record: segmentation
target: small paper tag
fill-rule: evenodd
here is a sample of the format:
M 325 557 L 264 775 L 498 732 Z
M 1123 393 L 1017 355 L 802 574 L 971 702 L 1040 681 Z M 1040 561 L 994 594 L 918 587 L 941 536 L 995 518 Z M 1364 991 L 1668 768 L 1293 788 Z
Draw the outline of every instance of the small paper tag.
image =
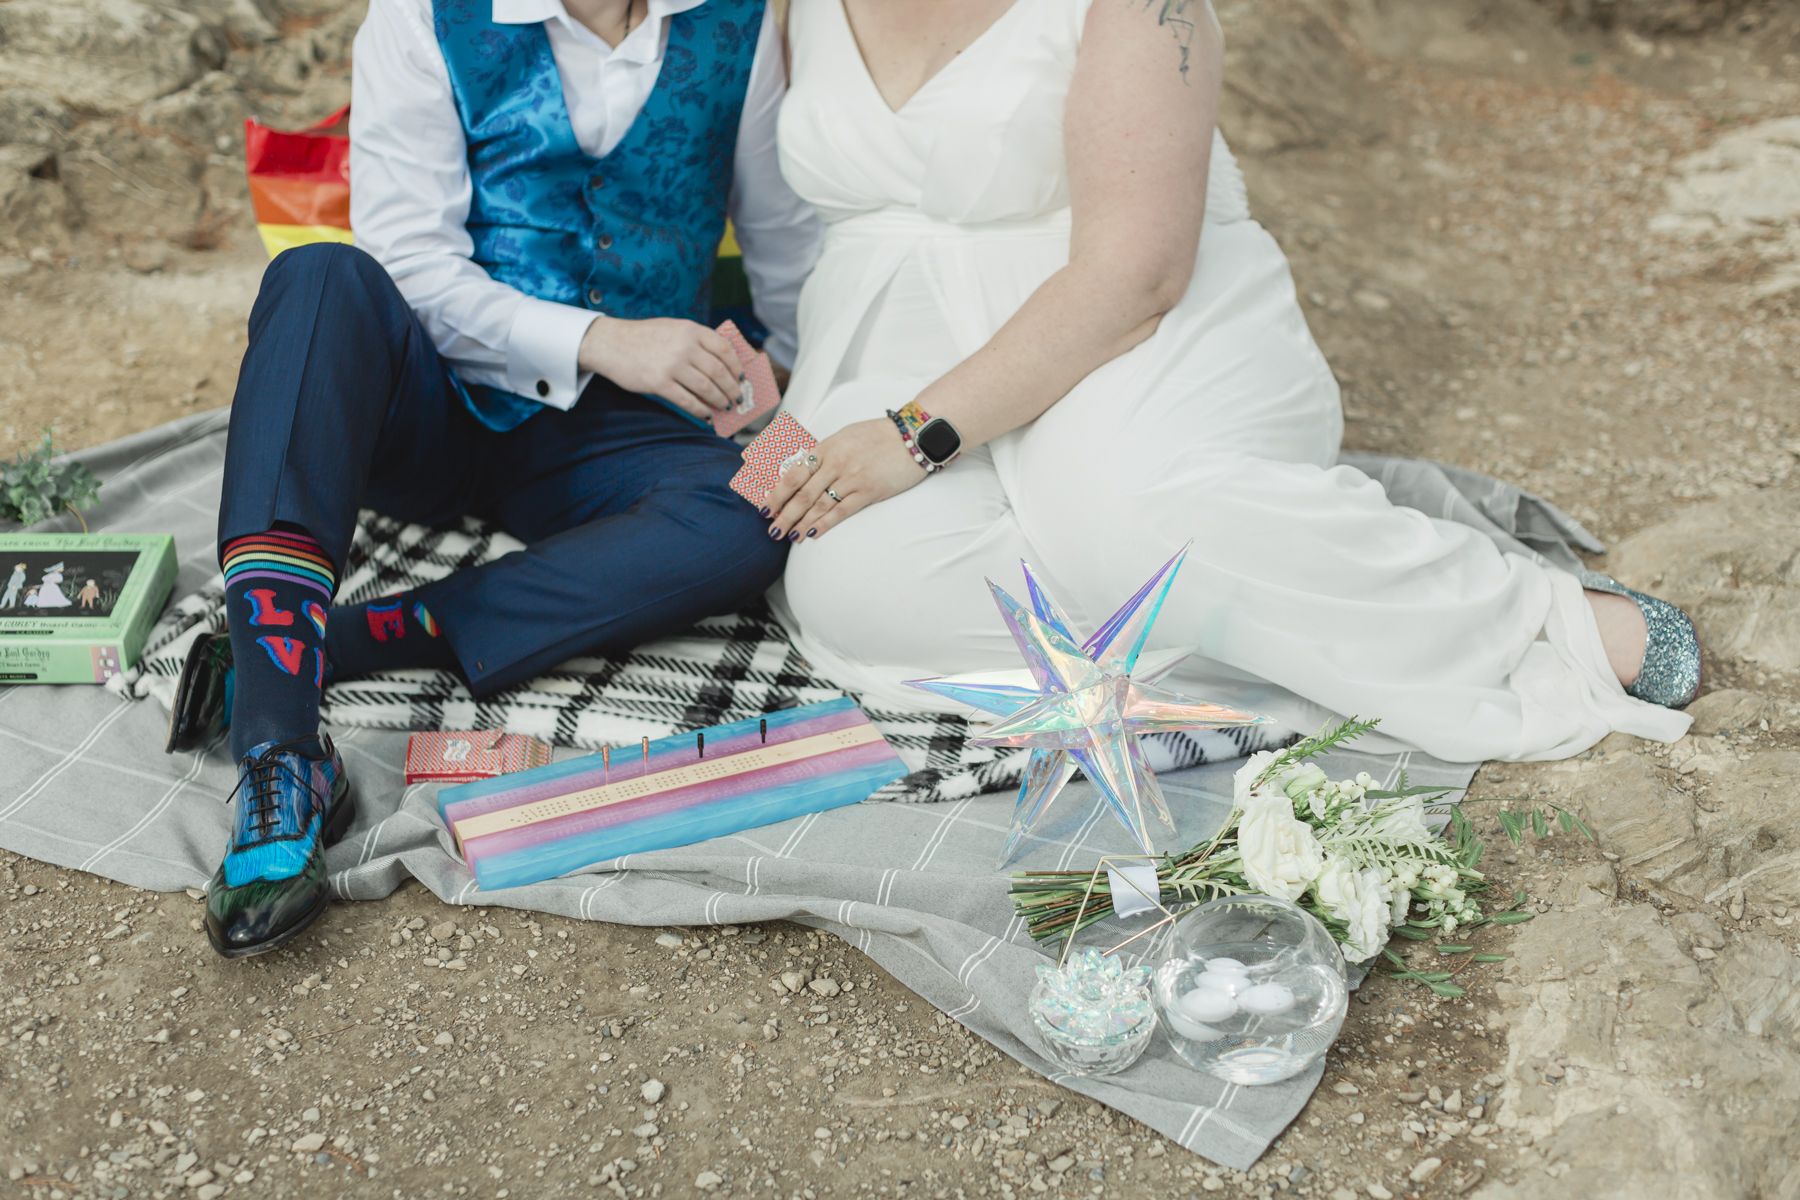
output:
M 1154 909 L 1161 898 L 1155 863 L 1139 863 L 1107 868 L 1115 914 L 1121 918 L 1128 918 Z

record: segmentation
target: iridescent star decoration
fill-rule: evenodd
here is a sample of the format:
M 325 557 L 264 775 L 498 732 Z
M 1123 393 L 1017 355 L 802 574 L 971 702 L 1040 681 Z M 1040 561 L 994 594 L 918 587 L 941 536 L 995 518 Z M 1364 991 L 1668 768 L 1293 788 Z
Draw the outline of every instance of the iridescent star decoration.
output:
M 1078 767 L 1084 772 L 1145 853 L 1156 853 L 1151 825 L 1152 817 L 1171 835 L 1175 828 L 1159 785 L 1135 738 L 1144 733 L 1267 724 L 1270 718 L 1188 698 L 1155 686 L 1155 682 L 1191 653 L 1189 649 L 1144 653 L 1144 644 L 1189 547 L 1184 547 L 1086 641 L 1079 644 L 1071 623 L 1025 563 L 1021 562 L 1031 603 L 1029 611 L 990 579 L 987 584 L 1027 664 L 1028 671 L 993 671 L 909 682 L 914 685 L 1000 718 L 971 742 L 1031 748 L 1012 825 L 998 867 L 1005 867 L 1020 854 L 1025 838 Z

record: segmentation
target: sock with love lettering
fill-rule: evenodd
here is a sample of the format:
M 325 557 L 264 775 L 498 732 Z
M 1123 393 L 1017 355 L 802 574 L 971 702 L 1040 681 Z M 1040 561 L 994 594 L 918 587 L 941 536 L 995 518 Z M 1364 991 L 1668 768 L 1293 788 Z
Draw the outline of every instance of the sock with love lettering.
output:
M 226 606 L 233 650 L 235 679 L 230 723 L 233 759 L 240 761 L 255 747 L 270 741 L 285 742 L 317 733 L 320 696 L 327 665 L 325 645 L 328 609 L 337 582 L 334 567 L 320 545 L 301 531 L 278 529 L 225 542 L 221 556 L 226 584 Z
M 417 593 L 409 592 L 361 604 L 332 608 L 329 621 L 330 635 L 327 649 L 328 677 L 338 679 L 359 677 L 376 671 L 427 668 L 457 670 L 459 664 L 447 638 Z

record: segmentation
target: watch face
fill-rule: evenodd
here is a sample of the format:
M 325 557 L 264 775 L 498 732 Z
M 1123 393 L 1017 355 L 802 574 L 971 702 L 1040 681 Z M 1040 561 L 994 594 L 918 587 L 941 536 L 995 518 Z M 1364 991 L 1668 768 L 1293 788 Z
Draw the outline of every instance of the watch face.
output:
M 921 427 L 915 436 L 916 443 L 923 454 L 934 463 L 942 464 L 957 453 L 961 444 L 960 435 L 950 423 L 940 418 L 931 420 Z

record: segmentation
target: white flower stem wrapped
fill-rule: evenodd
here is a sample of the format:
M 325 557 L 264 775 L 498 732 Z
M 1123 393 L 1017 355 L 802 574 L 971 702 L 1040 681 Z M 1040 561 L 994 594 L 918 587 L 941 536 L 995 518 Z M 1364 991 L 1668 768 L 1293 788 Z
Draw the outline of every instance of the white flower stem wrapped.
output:
M 1427 820 L 1427 806 L 1447 790 L 1406 787 L 1403 776 L 1397 791 L 1382 792 L 1367 773 L 1333 783 L 1313 759 L 1374 726 L 1352 719 L 1283 751 L 1254 754 L 1233 776 L 1234 810 L 1211 840 L 1163 860 L 1157 874 L 1170 903 L 1200 903 L 1226 895 L 1260 893 L 1299 904 L 1324 922 L 1352 962 L 1366 961 L 1380 952 L 1397 926 L 1414 939 L 1451 931 L 1485 919 L 1470 894 L 1486 889 L 1485 877 L 1473 867 L 1481 846 L 1472 829 L 1454 808 L 1448 810 L 1455 844 L 1433 832 Z M 1069 937 L 1111 913 L 1111 898 L 1104 871 L 1021 872 L 1011 891 L 1035 938 Z

